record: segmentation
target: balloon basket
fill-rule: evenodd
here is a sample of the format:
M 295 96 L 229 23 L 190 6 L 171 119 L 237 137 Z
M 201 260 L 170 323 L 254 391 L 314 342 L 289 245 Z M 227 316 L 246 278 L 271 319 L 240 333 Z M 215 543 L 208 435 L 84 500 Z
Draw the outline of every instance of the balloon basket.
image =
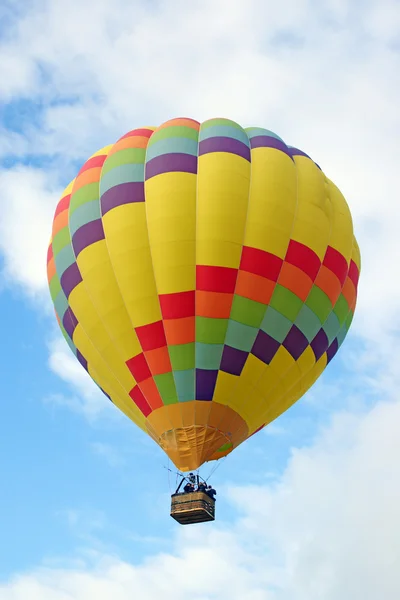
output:
M 192 492 L 188 493 L 176 493 L 171 496 L 171 517 L 182 525 L 206 522 L 215 520 L 215 500 L 211 498 L 204 492 Z

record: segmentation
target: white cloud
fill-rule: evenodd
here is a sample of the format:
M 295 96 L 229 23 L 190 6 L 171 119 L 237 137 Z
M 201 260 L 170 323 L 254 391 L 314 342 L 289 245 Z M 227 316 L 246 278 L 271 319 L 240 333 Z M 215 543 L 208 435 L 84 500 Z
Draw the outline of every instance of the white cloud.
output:
M 23 287 L 31 297 L 35 297 L 42 292 L 41 300 L 50 303 L 49 294 L 44 293 L 47 286 L 46 263 L 47 248 L 50 240 L 51 232 L 51 224 L 54 213 L 57 196 L 61 191 L 54 183 L 49 176 L 40 170 L 22 166 L 18 166 L 8 170 L 0 171 L 0 185 L 2 196 L 2 207 L 0 223 L 0 248 L 4 257 L 4 270 L 3 275 L 8 283 L 12 281 Z
M 398 505 L 400 494 L 399 437 L 400 403 L 381 403 L 363 415 L 344 412 L 336 416 L 310 447 L 295 450 L 281 478 L 267 486 L 257 486 L 218 491 L 229 494 L 242 515 L 230 526 L 225 525 L 220 509 L 217 524 L 179 528 L 167 554 L 155 548 L 152 554 L 138 564 L 130 564 L 116 557 L 96 554 L 80 568 L 39 568 L 29 573 L 18 575 L 0 585 L 0 600 L 20 600 L 27 597 L 37 600 L 83 600 L 87 597 L 125 599 L 135 597 L 154 600 L 162 595 L 165 600 L 182 600 L 189 595 L 194 600 L 218 600 L 223 598 L 259 600 L 351 600 L 358 598 L 365 600 L 397 600 L 400 594 L 400 583 L 396 567 L 400 560 Z
M 106 414 L 107 418 L 116 418 L 118 412 L 106 397 L 93 382 L 89 375 L 82 367 L 70 350 L 65 341 L 61 336 L 55 337 L 49 344 L 49 365 L 52 371 L 60 377 L 71 389 L 71 395 L 54 394 L 45 398 L 45 402 L 53 405 L 64 406 L 83 415 L 91 422 Z

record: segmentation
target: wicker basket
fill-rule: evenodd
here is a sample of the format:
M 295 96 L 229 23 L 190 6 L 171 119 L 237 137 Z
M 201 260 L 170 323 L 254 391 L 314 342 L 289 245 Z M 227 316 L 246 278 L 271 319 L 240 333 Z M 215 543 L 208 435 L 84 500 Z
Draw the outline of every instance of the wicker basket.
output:
M 206 493 L 199 491 L 195 492 L 178 494 L 173 494 L 171 498 L 171 517 L 173 518 L 181 524 L 188 524 L 206 522 L 215 520 L 215 500 L 209 497 Z

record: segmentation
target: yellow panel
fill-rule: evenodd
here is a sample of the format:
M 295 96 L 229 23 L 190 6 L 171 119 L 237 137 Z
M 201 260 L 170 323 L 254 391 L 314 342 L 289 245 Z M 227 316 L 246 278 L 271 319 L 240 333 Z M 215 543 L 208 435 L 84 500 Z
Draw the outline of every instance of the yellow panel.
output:
M 236 411 L 246 421 L 248 425 L 257 418 L 258 402 L 265 402 L 261 393 L 254 387 L 257 382 L 266 369 L 266 364 L 250 353 L 240 377 L 220 372 L 218 378 L 214 397 L 214 401 L 218 401 L 222 404 L 226 404 Z M 218 383 L 221 377 L 221 384 Z
M 247 390 L 247 395 L 240 398 L 233 399 L 229 404 L 230 408 L 236 411 L 245 421 L 250 431 L 258 428 L 262 423 L 261 417 L 263 406 L 267 404 L 267 400 L 259 390 L 250 386 Z
M 321 261 L 323 260 L 329 240 L 330 234 L 330 216 L 332 208 L 327 192 L 324 175 L 310 159 L 300 156 L 295 157 L 297 176 L 297 192 L 298 202 L 297 213 L 292 235 L 293 239 L 309 247 L 317 254 Z
M 249 354 L 242 372 L 240 376 L 246 380 L 252 381 L 254 386 L 256 381 L 260 378 L 266 367 L 265 363 L 252 354 Z
M 131 390 L 136 383 L 131 373 L 124 363 L 125 362 L 100 319 L 88 294 L 82 281 L 71 293 L 69 299 L 69 303 L 79 323 L 92 343 L 93 347 L 101 356 L 112 372 L 127 392 Z M 84 354 L 85 358 L 92 363 L 95 361 L 92 350 L 88 348 L 89 355 Z
M 166 294 L 194 290 L 195 288 L 195 279 L 196 275 L 194 253 L 195 245 L 194 241 L 180 241 L 175 243 L 171 243 L 163 245 L 154 243 L 151 247 L 152 257 L 156 278 L 158 294 Z
M 283 259 L 286 253 L 292 230 L 296 207 L 296 171 L 294 163 L 286 154 L 271 148 L 256 148 L 251 151 L 251 158 L 252 162 L 249 205 L 247 219 L 244 245 L 260 249 L 278 256 Z
M 291 389 L 292 387 L 298 383 L 298 382 L 302 377 L 302 373 L 299 367 L 297 362 L 294 362 L 293 367 L 286 371 L 282 379 L 283 379 L 283 384 L 287 390 Z
M 291 355 L 284 346 L 280 346 L 277 352 L 271 361 L 270 366 L 278 375 L 283 376 L 293 365 L 295 361 Z
M 149 231 L 149 235 L 153 244 L 153 234 L 158 243 L 173 242 L 180 240 L 194 240 L 195 236 L 196 216 L 196 175 L 191 173 L 172 172 L 158 175 L 146 181 L 145 185 L 147 222 Z
M 309 372 L 316 364 L 315 357 L 314 353 L 310 345 L 305 350 L 299 358 L 296 363 L 300 370 L 303 376 L 304 375 Z
M 196 174 L 174 172 L 154 176 L 145 183 L 147 223 L 153 267 L 158 293 L 163 294 L 195 290 L 196 268 L 195 242 L 196 230 Z
M 118 242 L 117 252 L 124 252 L 132 250 L 136 250 L 149 245 L 146 218 L 146 210 L 144 202 L 137 202 L 118 206 L 107 212 L 102 218 L 104 230 L 108 232 L 106 234 L 107 242 L 110 238 L 116 246 Z
M 260 379 L 256 382 L 255 387 L 260 390 L 263 396 L 269 399 L 271 391 L 277 387 L 281 386 L 281 375 L 274 370 L 271 366 L 266 366 L 265 370 Z
M 205 240 L 198 240 L 197 245 L 197 256 L 198 264 L 213 266 L 222 266 L 237 269 L 240 262 L 243 245 L 241 244 L 236 244 L 222 240 L 212 244 L 209 239 Z
M 240 261 L 240 255 L 239 248 L 243 243 L 247 211 L 250 180 L 250 163 L 237 155 L 222 152 L 206 154 L 199 157 L 197 183 L 197 231 L 196 238 L 197 242 L 196 255 L 197 264 L 215 265 L 238 268 Z
M 247 398 L 251 395 L 254 388 L 254 384 L 250 381 L 245 379 L 241 377 L 237 377 L 237 381 L 236 386 L 233 387 L 232 391 L 228 400 L 227 405 L 231 407 L 235 407 L 234 410 L 236 410 L 236 407 L 241 405 L 243 409 L 247 401 Z
M 228 404 L 230 396 L 233 390 L 237 383 L 238 377 L 229 373 L 219 371 L 217 379 L 216 386 L 214 391 L 213 402 L 216 402 L 220 404 Z
M 350 211 L 346 201 L 338 188 L 329 180 L 327 180 L 329 196 L 333 207 L 333 214 L 332 227 L 329 244 L 344 256 L 347 261 L 349 262 L 351 256 L 353 235 L 353 225 Z
M 123 358 L 124 362 L 141 352 L 140 345 L 126 309 L 113 272 L 105 240 L 101 240 L 87 247 L 79 254 L 77 261 L 85 287 L 102 322 Z
M 133 326 L 137 327 L 161 320 L 161 314 L 153 269 L 153 264 L 148 236 L 145 203 L 133 203 L 115 208 L 107 213 L 103 218 L 103 223 L 109 255 L 113 270 L 128 313 Z

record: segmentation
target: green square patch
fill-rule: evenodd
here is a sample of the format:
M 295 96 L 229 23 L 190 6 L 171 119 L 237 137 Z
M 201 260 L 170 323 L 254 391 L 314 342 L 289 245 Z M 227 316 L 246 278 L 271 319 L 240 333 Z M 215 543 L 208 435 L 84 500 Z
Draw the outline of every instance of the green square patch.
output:
M 173 375 L 170 371 L 170 373 L 155 375 L 154 378 L 156 384 L 164 404 L 172 404 L 178 402 L 174 379 Z
M 294 323 L 300 310 L 303 305 L 303 301 L 292 292 L 278 283 L 275 287 L 273 295 L 270 302 L 270 306 L 283 315 L 293 323 Z
M 172 345 L 168 346 L 169 353 L 171 361 L 172 369 L 175 371 L 191 369 L 195 368 L 195 345 L 193 342 L 188 344 Z
M 129 164 L 144 164 L 145 160 L 145 156 L 146 150 L 143 148 L 127 148 L 114 153 L 107 157 L 102 169 L 102 176 L 103 176 L 116 167 Z
M 314 312 L 316 316 L 320 319 L 321 323 L 324 323 L 332 310 L 332 306 L 331 302 L 326 294 L 318 287 L 314 285 L 306 301 L 306 305 Z
M 191 139 L 197 142 L 198 140 L 198 131 L 190 127 L 183 125 L 175 125 L 159 129 L 151 135 L 149 140 L 148 147 L 150 147 L 155 143 L 161 140 L 171 138 L 184 138 Z
M 71 195 L 70 208 L 69 210 L 71 214 L 80 206 L 86 203 L 94 200 L 99 199 L 99 182 L 95 182 L 86 185 L 82 187 L 75 192 Z
M 345 322 L 347 330 L 350 328 L 354 315 L 353 311 L 350 310 L 348 314 Z
M 223 344 L 224 342 L 228 325 L 228 319 L 222 319 L 203 317 L 196 317 L 196 341 L 208 344 Z
M 66 246 L 71 243 L 71 239 L 69 229 L 68 227 L 64 227 L 56 234 L 52 241 L 53 252 L 55 260 L 59 252 Z
M 51 279 L 51 280 L 49 285 L 51 297 L 53 301 L 54 302 L 58 295 L 62 290 L 59 278 L 57 274 Z
M 253 327 L 259 328 L 266 310 L 266 305 L 260 303 L 255 301 L 238 295 L 234 295 L 231 311 L 230 318 L 240 323 Z
M 338 318 L 339 320 L 340 325 L 342 325 L 345 321 L 349 312 L 349 306 L 343 294 L 340 294 L 340 295 L 336 303 L 334 308 L 334 312 Z

